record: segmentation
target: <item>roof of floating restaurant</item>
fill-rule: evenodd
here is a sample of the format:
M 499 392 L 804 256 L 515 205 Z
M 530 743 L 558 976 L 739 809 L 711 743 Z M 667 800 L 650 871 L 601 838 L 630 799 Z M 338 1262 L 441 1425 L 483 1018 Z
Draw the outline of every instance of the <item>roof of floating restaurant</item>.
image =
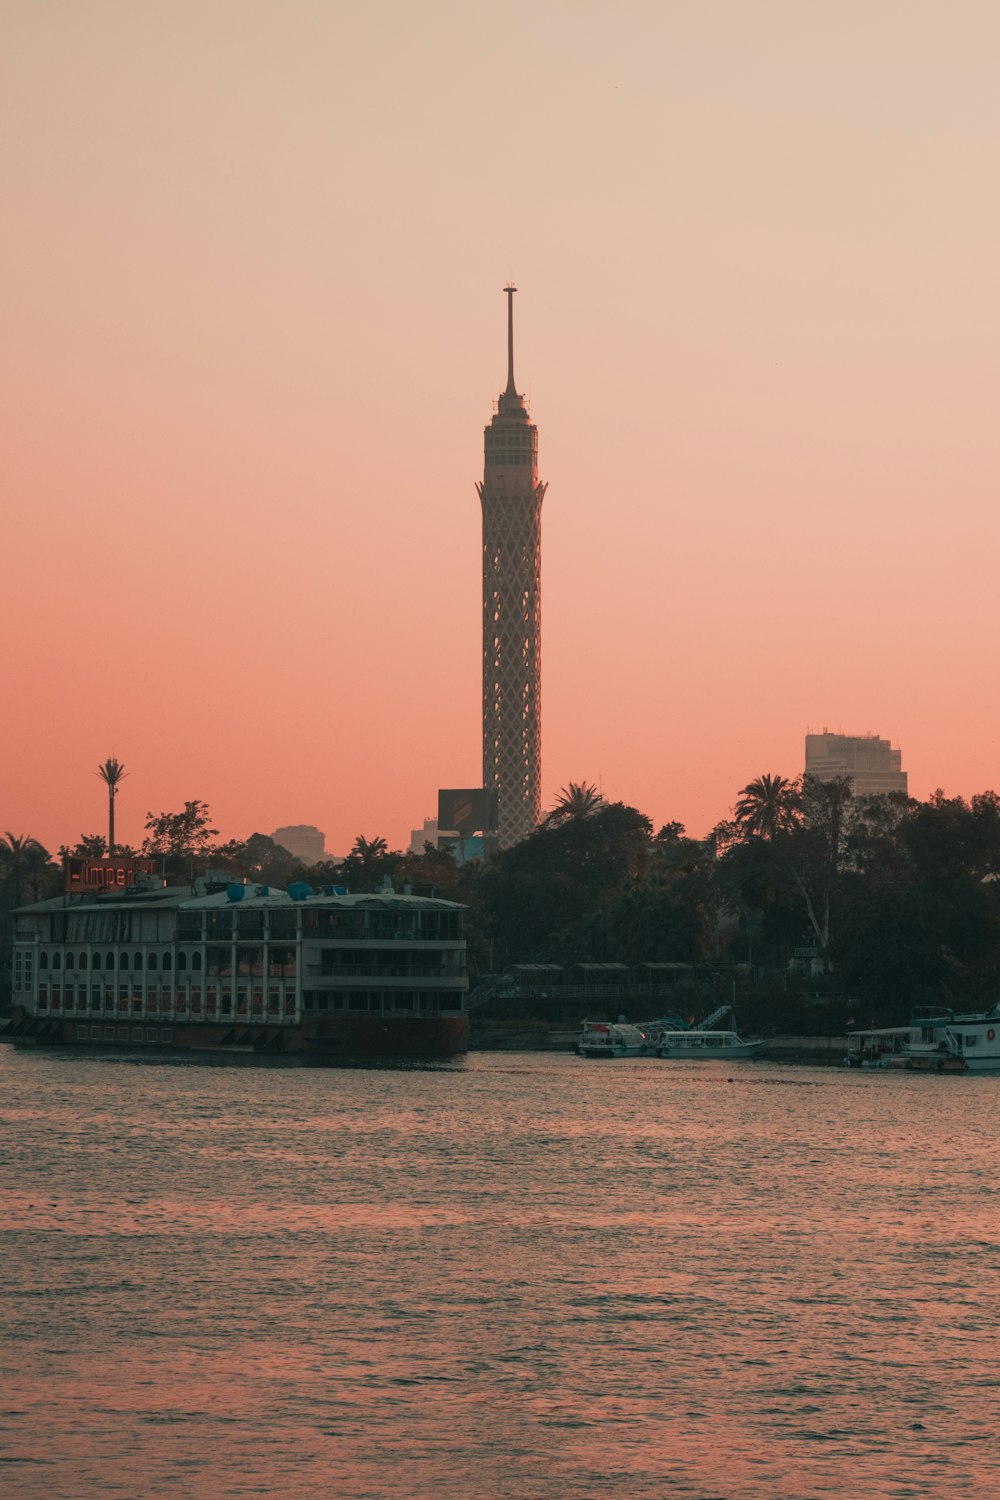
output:
M 117 892 L 107 895 L 84 897 L 57 897 L 16 909 L 23 913 L 104 911 L 121 906 L 132 908 L 147 905 L 186 910 L 247 910 L 312 908 L 322 907 L 392 911 L 422 909 L 465 910 L 461 904 L 441 898 L 409 895 L 395 892 L 353 893 L 342 895 L 318 893 L 296 900 L 283 890 L 270 888 L 266 893 L 251 886 L 241 888 L 245 893 L 233 902 L 225 891 L 197 895 L 189 886 Z
M 438 909 L 464 910 L 461 904 L 440 898 L 381 892 L 369 893 L 351 893 L 340 895 L 318 893 L 295 900 L 287 892 L 270 890 L 267 894 L 252 894 L 248 887 L 245 895 L 232 902 L 225 892 L 193 897 L 183 902 L 185 909 L 218 909 L 228 907 L 238 909 L 288 908 L 343 907 L 362 907 L 375 910 Z

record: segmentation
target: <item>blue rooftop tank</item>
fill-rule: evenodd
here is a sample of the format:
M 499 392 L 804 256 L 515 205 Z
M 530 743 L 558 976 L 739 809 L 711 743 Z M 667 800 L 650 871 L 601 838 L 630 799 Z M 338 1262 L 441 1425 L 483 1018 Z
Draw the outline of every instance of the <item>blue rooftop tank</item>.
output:
M 227 897 L 229 901 L 235 903 L 240 901 L 244 898 L 245 888 L 243 884 L 233 882 L 228 884 L 226 889 L 227 893 Z

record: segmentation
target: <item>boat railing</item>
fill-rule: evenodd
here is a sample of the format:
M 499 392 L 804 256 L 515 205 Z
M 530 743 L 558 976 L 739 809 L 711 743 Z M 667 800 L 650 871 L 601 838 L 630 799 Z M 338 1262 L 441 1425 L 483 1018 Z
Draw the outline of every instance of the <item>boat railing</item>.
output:
M 945 1036 L 949 1054 L 950 1056 L 962 1056 L 964 1052 L 963 1042 L 961 1036 L 956 1036 L 949 1027 L 945 1027 Z

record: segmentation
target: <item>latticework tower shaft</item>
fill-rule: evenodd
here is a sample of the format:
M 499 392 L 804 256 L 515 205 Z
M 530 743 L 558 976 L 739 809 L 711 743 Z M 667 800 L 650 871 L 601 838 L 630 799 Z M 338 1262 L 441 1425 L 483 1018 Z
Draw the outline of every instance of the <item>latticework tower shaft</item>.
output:
M 539 823 L 541 804 L 541 508 L 546 486 L 537 480 L 537 429 L 529 420 L 523 399 L 515 390 L 513 374 L 512 288 L 508 287 L 508 382 L 490 426 L 486 427 L 484 482 L 479 487 L 483 519 L 483 785 L 498 791 L 498 841 L 504 847 L 528 836 Z

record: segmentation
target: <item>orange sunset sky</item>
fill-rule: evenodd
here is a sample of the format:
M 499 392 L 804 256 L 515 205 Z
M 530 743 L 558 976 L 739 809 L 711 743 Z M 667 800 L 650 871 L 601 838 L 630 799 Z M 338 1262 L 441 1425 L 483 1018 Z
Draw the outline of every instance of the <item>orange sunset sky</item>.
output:
M 997 707 L 1000 268 L 1000 11 L 992 0 L 684 0 L 337 4 L 335 0 L 155 0 L 142 4 L 4 0 L 0 59 L 4 718 L 0 826 L 55 845 L 106 826 L 98 763 L 115 752 L 130 770 L 119 800 L 118 837 L 138 843 L 145 814 L 203 797 L 227 838 L 295 821 L 319 824 L 336 854 L 361 833 L 400 845 L 436 804 L 436 788 L 480 782 L 480 511 L 483 429 L 505 377 L 505 280 L 516 280 L 516 372 L 539 428 L 543 508 L 543 801 L 573 778 L 703 835 L 756 773 L 801 771 L 806 729 L 881 733 L 900 745 L 914 795 L 1000 786 Z

